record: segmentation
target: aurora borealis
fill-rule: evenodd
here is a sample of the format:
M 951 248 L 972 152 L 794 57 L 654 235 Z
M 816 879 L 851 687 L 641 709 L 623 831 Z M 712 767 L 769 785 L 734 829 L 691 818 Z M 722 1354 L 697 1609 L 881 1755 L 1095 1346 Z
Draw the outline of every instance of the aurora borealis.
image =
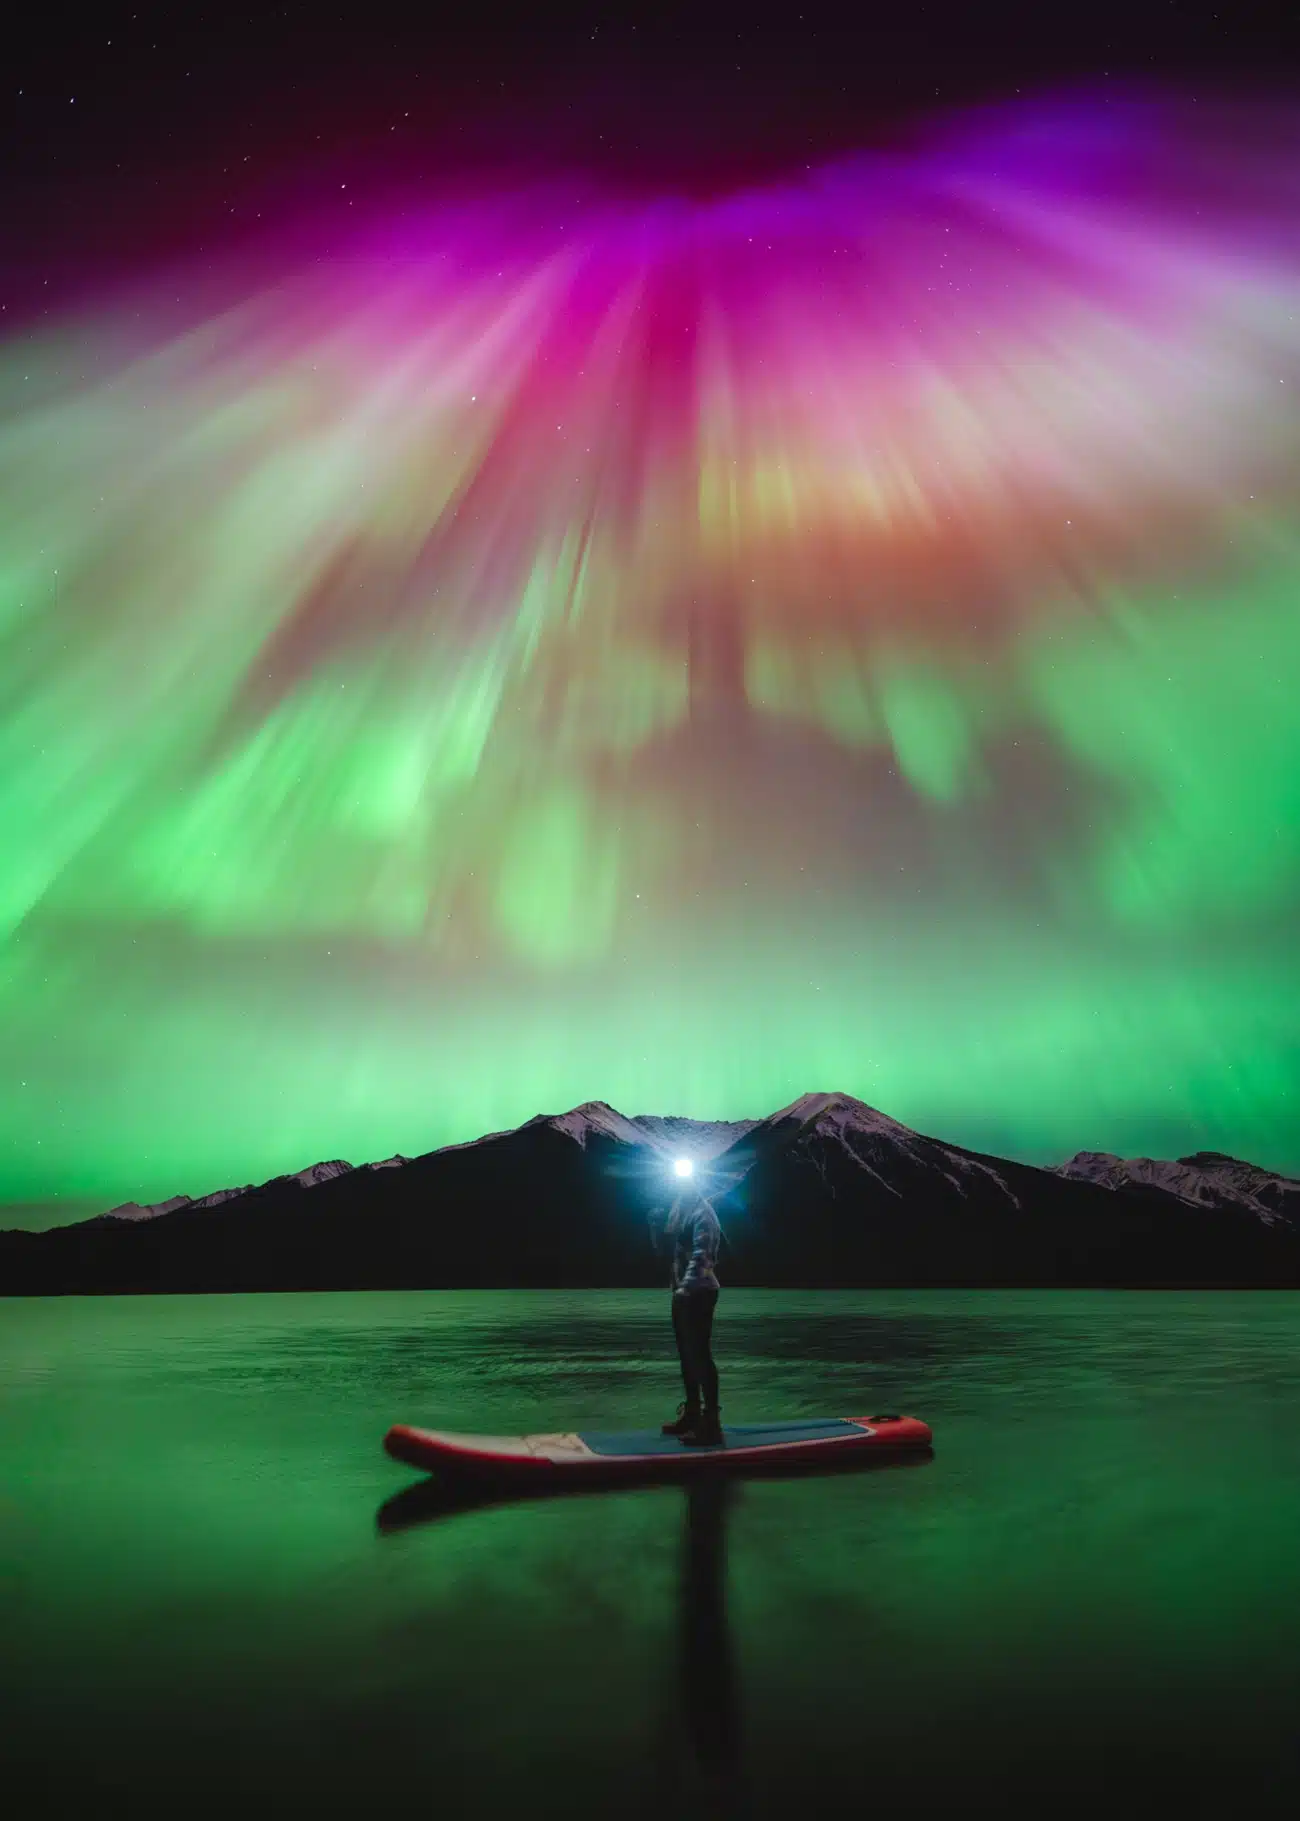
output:
M 324 253 L 285 232 L 275 260 L 182 266 L 21 328 L 0 343 L 0 828 L 1 1194 L 12 1203 L 194 1195 L 326 1158 L 412 1154 L 597 1097 L 630 1111 L 756 1117 L 811 1089 L 843 1089 L 945 1139 L 1045 1162 L 1084 1148 L 1165 1155 L 1211 1147 L 1300 1173 L 1300 421 L 1300 146 L 1288 121 L 1152 98 L 1024 102 L 935 126 L 926 144 L 818 164 L 707 199 L 545 179 L 356 222 Z

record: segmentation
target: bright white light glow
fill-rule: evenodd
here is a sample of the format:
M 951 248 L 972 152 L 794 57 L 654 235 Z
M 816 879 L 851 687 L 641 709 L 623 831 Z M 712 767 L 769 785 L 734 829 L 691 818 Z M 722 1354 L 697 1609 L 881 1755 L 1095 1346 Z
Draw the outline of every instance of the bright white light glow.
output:
M 693 1173 L 693 1164 L 690 1159 L 680 1158 L 675 1161 L 674 1167 L 675 1173 L 680 1178 L 690 1177 Z

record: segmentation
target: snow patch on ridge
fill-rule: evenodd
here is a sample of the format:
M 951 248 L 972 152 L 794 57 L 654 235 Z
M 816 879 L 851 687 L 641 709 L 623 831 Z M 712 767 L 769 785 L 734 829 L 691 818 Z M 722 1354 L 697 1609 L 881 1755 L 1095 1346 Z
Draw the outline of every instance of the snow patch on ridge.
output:
M 256 1186 L 250 1183 L 211 1192 L 189 1203 L 191 1208 L 206 1208 L 216 1206 L 251 1191 Z
M 303 1170 L 272 1179 L 274 1181 L 297 1181 L 304 1187 L 311 1187 L 345 1174 L 350 1174 L 354 1168 L 351 1164 L 342 1160 L 332 1160 L 317 1163 Z
M 653 1140 L 671 1149 L 675 1155 L 688 1156 L 696 1161 L 704 1161 L 718 1156 L 761 1123 L 754 1120 L 724 1121 L 702 1121 L 680 1116 L 637 1115 L 631 1122 Z
M 185 1210 L 189 1212 L 215 1207 L 252 1191 L 257 1185 L 250 1183 L 213 1191 L 195 1199 L 183 1193 L 156 1204 L 125 1203 L 96 1218 L 137 1222 L 145 1221 Z M 306 1189 L 352 1171 L 353 1166 L 341 1160 L 329 1160 L 312 1165 L 298 1172 L 275 1176 L 263 1187 L 295 1181 Z
M 1140 1157 L 1126 1160 L 1113 1153 L 1079 1152 L 1054 1172 L 1062 1177 L 1081 1179 L 1114 1191 L 1135 1188 L 1153 1188 L 1165 1192 L 1190 1207 L 1211 1210 L 1233 1205 L 1271 1226 L 1281 1219 L 1300 1220 L 1300 1182 L 1218 1153 L 1202 1152 L 1173 1161 Z
M 187 1195 L 181 1194 L 155 1204 L 140 1204 L 132 1200 L 113 1208 L 98 1218 L 131 1221 L 147 1220 L 193 1204 Z

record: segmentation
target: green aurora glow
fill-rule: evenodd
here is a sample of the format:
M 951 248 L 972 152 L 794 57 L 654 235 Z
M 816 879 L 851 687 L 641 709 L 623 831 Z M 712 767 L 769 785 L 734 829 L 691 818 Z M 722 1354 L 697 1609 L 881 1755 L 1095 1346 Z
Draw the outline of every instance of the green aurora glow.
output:
M 33 1225 L 88 1207 L 254 1180 L 322 1158 L 416 1153 L 597 1097 L 630 1111 L 757 1117 L 809 1089 L 844 1089 L 951 1140 L 1047 1162 L 1087 1147 L 1162 1154 L 1211 1147 L 1300 1172 L 1300 538 L 1296 537 L 1295 272 L 1219 244 L 1210 225 L 1157 242 L 1138 205 L 1017 194 L 1023 246 L 995 244 L 987 192 L 910 198 L 917 241 L 896 252 L 892 282 L 918 288 L 945 208 L 968 283 L 952 310 L 908 331 L 906 376 L 879 324 L 847 320 L 797 236 L 766 296 L 729 271 L 683 298 L 655 286 L 656 249 L 626 255 L 602 216 L 579 243 L 505 258 L 487 229 L 436 282 L 422 265 L 284 284 L 165 324 L 160 307 L 88 315 L 0 348 L 0 629 L 6 679 L 1 719 L 0 1192 Z M 1103 276 L 1055 265 L 1069 238 Z M 1178 286 L 1178 320 L 1145 303 Z M 777 229 L 799 203 L 770 200 Z

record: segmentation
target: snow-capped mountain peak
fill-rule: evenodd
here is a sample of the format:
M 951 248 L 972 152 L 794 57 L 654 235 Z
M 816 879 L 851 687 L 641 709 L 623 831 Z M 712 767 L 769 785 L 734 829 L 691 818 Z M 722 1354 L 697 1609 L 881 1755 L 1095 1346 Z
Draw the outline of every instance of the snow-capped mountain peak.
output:
M 777 1125 L 794 1119 L 804 1126 L 810 1125 L 900 1136 L 914 1136 L 911 1130 L 866 1104 L 843 1092 L 805 1093 L 788 1106 L 770 1116 L 763 1124 Z
M 762 1122 L 734 1147 L 734 1161 L 743 1168 L 752 1156 L 779 1151 L 806 1156 L 820 1170 L 830 1154 L 848 1166 L 851 1173 L 872 1178 L 880 1192 L 901 1200 L 905 1194 L 896 1179 L 900 1168 L 938 1176 L 965 1199 L 973 1190 L 987 1191 L 990 1187 L 1010 1206 L 1020 1205 L 1015 1191 L 989 1160 L 924 1136 L 846 1093 L 808 1093 Z
M 605 1102 L 593 1101 L 583 1104 L 562 1115 L 545 1117 L 544 1123 L 574 1139 L 584 1148 L 592 1136 L 600 1136 L 643 1147 L 649 1144 L 662 1149 L 662 1143 Z

